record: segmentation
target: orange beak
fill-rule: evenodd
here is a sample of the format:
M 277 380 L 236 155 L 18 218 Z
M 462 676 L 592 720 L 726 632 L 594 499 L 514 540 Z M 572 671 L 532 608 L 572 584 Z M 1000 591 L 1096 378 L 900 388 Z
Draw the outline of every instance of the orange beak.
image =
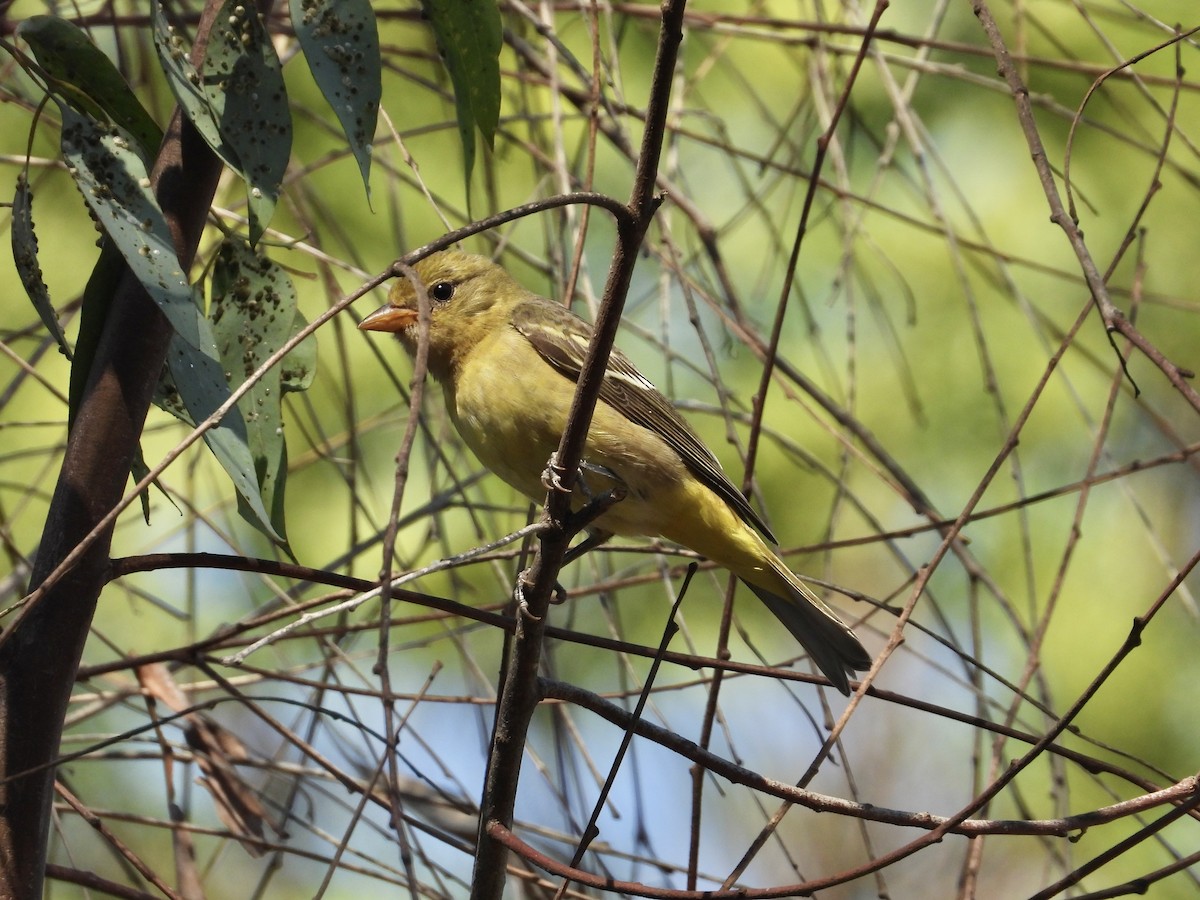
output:
M 416 323 L 418 319 L 418 312 L 413 309 L 385 305 L 368 315 L 359 323 L 358 328 L 365 331 L 399 332 Z

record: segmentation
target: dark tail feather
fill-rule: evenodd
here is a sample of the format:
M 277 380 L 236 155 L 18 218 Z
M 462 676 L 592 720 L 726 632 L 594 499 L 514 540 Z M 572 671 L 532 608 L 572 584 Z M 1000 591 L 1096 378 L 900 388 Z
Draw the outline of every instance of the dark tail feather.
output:
M 752 584 L 746 583 L 751 589 L 806 650 L 818 668 L 843 695 L 850 694 L 848 674 L 870 669 L 872 658 L 847 626 L 825 609 L 816 605 L 801 593 L 788 598 L 778 596 Z

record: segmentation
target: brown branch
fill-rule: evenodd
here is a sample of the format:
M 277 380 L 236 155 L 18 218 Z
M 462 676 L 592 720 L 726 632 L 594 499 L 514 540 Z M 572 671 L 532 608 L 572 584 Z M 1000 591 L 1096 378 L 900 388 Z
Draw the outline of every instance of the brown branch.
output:
M 117 835 L 106 825 L 101 817 L 89 809 L 70 791 L 59 783 L 55 788 L 60 797 L 92 828 L 112 847 L 114 851 L 145 879 L 152 884 L 171 900 L 182 900 L 182 897 L 168 886 L 151 866 L 143 860 Z
M 375 590 L 376 582 L 281 561 L 203 553 L 151 554 L 112 561 L 113 576 L 175 568 L 191 569 L 204 568 L 251 572 L 289 578 L 305 583 L 324 584 L 357 592 Z M 190 662 L 207 654 L 247 643 L 246 633 L 331 603 L 339 597 L 324 596 L 279 608 L 269 608 L 198 641 L 172 649 L 119 659 L 79 669 L 79 679 L 87 680 L 157 662 Z M 867 695 L 875 699 L 1028 744 L 1034 744 L 1040 736 L 974 715 L 872 686 Z M 667 650 L 662 660 L 693 671 L 714 670 L 737 675 L 811 684 L 827 683 L 820 677 L 801 671 Z M 504 630 L 516 628 L 512 617 L 433 595 L 393 588 L 394 599 Z M 600 635 L 587 634 L 547 625 L 545 637 L 614 653 L 649 659 L 656 657 L 656 649 Z M 1055 744 L 1048 751 L 1094 774 L 1109 773 L 1151 794 L 1163 786 L 1107 761 Z M 339 692 L 376 697 L 375 690 L 340 686 Z M 323 687 L 320 683 L 292 677 L 293 683 L 314 688 Z M 1048 717 L 1057 717 L 1053 710 L 1038 703 L 1036 708 Z M 320 628 L 303 631 L 304 637 L 324 635 Z M 340 626 L 328 633 L 345 634 L 348 627 Z M 243 666 L 244 671 L 267 673 L 252 666 Z M 377 625 L 365 622 L 356 628 L 373 629 Z M 1170 776 L 1157 772 L 1166 781 Z
M 1012 59 L 998 25 L 984 0 L 974 0 L 973 9 L 992 47 L 999 73 L 1007 83 L 1017 108 L 1018 119 L 1030 150 L 1032 160 L 1051 211 L 1051 221 L 1062 229 L 1075 254 L 1086 283 L 1106 329 L 1123 335 L 1163 372 L 1169 381 L 1196 412 L 1200 413 L 1200 395 L 1187 380 L 1193 374 L 1170 362 L 1142 335 L 1116 306 L 1109 295 L 1106 282 L 1095 263 L 1078 224 L 1063 204 L 1046 151 L 1035 121 L 1028 91 Z
M 752 482 L 762 430 L 762 416 L 779 355 L 779 346 L 796 272 L 826 157 L 870 47 L 874 32 L 888 6 L 888 0 L 876 0 L 869 22 L 826 129 L 817 139 L 815 157 L 787 264 L 772 326 L 765 350 L 759 384 L 753 399 L 750 434 L 747 445 L 743 491 L 748 491 Z M 877 664 L 869 672 L 844 713 L 839 719 L 806 772 L 805 781 L 813 778 L 829 754 L 879 669 Z M 744 870 L 768 840 L 781 816 L 775 816 L 760 831 L 727 880 L 726 884 Z M 704 743 L 706 747 L 717 712 L 717 689 L 709 697 L 704 719 Z M 692 796 L 695 822 L 699 820 L 699 804 L 702 797 L 702 773 L 697 769 L 693 774 Z M 728 634 L 728 623 L 732 613 L 733 584 L 727 593 L 721 636 L 723 650 Z M 698 855 L 698 829 L 695 830 L 691 851 L 691 881 L 694 888 L 696 862 Z M 893 639 L 899 642 L 901 629 L 910 614 L 907 609 L 898 618 Z
M 494 823 L 488 828 L 491 836 L 534 865 L 556 876 L 607 892 L 670 900 L 715 900 L 719 898 L 770 898 L 809 895 L 819 887 L 831 886 L 851 879 L 836 876 L 811 882 L 760 889 L 738 887 L 721 890 L 682 890 L 651 887 L 643 883 L 622 881 L 594 875 L 572 866 L 562 864 L 521 840 L 510 830 Z M 1064 836 L 1099 822 L 1106 822 L 1164 803 L 1178 804 L 1160 820 L 1164 825 L 1191 811 L 1200 801 L 1200 779 L 1194 776 L 1181 782 L 1168 792 L 1169 797 L 1140 798 L 1080 816 L 1042 822 L 989 822 L 973 820 L 981 829 L 956 832 L 973 836 L 989 833 L 1010 834 L 1035 834 Z M 1067 831 L 1051 830 L 1010 830 L 1009 826 L 1019 829 L 1025 826 L 1046 826 L 1053 830 L 1059 823 L 1070 823 Z M 925 814 L 913 814 L 912 820 L 898 823 L 919 827 L 928 827 Z M 1049 898 L 1052 894 L 1047 892 L 1036 896 Z
M 642 719 L 586 690 L 563 682 L 543 680 L 541 689 L 545 697 L 572 703 L 590 711 L 617 726 L 659 744 L 698 765 L 703 771 L 816 812 L 827 812 L 880 823 L 928 830 L 945 827 L 947 833 L 973 837 L 991 834 L 1010 835 L 1034 835 L 1068 837 L 1083 830 L 1143 812 L 1162 805 L 1200 802 L 1200 775 L 1189 776 L 1165 788 L 1153 791 L 1098 809 L 1054 819 L 1020 820 L 967 819 L 956 822 L 951 818 L 930 813 L 891 809 L 822 794 L 769 778 L 726 759 L 667 729 Z
M 1169 810 L 1155 821 L 1122 840 L 1117 842 L 1107 850 L 1075 869 L 1063 878 L 1031 896 L 1029 900 L 1047 900 L 1077 885 L 1083 878 L 1111 862 L 1118 859 L 1140 843 L 1159 833 L 1165 828 L 1193 810 L 1200 804 L 1200 795 L 1191 795 L 1187 801 Z M 1136 893 L 1146 893 L 1142 890 Z
M 380 583 L 377 642 L 378 646 L 377 660 L 373 670 L 379 679 L 385 731 L 388 745 L 381 754 L 374 778 L 380 778 L 384 764 L 388 767 L 387 789 L 399 782 L 398 744 L 400 731 L 396 723 L 389 659 L 393 594 L 391 588 L 396 539 L 399 531 L 400 510 L 408 480 L 411 453 L 418 432 L 428 364 L 431 305 L 425 286 L 413 269 L 406 265 L 398 265 L 403 275 L 413 287 L 418 305 L 419 340 L 409 390 L 410 412 L 396 457 L 395 484 L 390 511 L 382 542 L 382 564 Z M 401 858 L 411 885 L 416 883 L 407 831 L 402 827 L 403 804 L 398 796 L 389 796 L 391 824 L 401 848 Z M 358 821 L 366 802 L 365 795 L 356 810 L 354 821 Z M 344 849 L 343 843 L 338 849 L 339 859 Z M 331 866 L 326 878 L 336 869 Z
M 92 872 L 68 867 L 48 862 L 45 875 L 51 880 L 68 884 L 72 883 L 120 900 L 160 900 L 160 894 L 138 890 L 102 877 Z
M 517 623 L 503 670 L 481 805 L 480 830 L 472 886 L 472 900 L 502 900 L 508 848 L 491 836 L 491 823 L 511 828 L 528 726 L 539 701 L 537 682 L 550 599 L 572 535 L 569 492 L 580 462 L 588 430 L 631 280 L 637 253 L 660 200 L 654 196 L 658 165 L 666 132 L 670 93 L 680 44 L 685 0 L 665 0 L 645 125 L 627 217 L 618 221 L 618 236 L 593 337 L 584 362 L 562 440 L 550 464 L 560 475 L 562 489 L 549 492 L 543 517 L 548 530 L 542 535 L 530 572 L 518 576 Z

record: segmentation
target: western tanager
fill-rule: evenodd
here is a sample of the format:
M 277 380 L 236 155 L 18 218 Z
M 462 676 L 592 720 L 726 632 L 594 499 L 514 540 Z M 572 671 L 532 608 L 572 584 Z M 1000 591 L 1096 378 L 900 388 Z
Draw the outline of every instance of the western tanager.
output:
M 775 540 L 739 490 L 727 479 L 716 458 L 662 395 L 619 350 L 613 349 L 586 443 L 581 499 L 607 491 L 618 478 L 626 495 L 590 525 L 600 540 L 613 534 L 659 536 L 684 546 L 725 567 L 743 580 L 797 639 L 836 688 L 849 693 L 847 673 L 870 668 L 871 658 L 847 626 L 796 577 L 758 534 Z M 428 370 L 443 386 L 447 410 L 460 435 L 487 468 L 534 501 L 545 498 L 543 475 L 548 460 L 559 444 L 592 328 L 560 305 L 527 291 L 497 264 L 482 256 L 443 250 L 416 264 L 415 270 L 426 287 L 431 307 Z M 417 299 L 412 283 L 401 277 L 390 291 L 388 304 L 366 317 L 359 326 L 363 330 L 394 332 L 411 353 L 419 345 Z

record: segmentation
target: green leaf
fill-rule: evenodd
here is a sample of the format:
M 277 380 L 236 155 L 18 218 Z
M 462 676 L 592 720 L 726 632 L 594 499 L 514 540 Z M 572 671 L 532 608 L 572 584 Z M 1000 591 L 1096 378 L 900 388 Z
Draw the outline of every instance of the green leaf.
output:
M 205 441 L 232 481 L 237 492 L 240 508 L 248 508 L 252 514 L 246 518 L 272 539 L 283 542 L 283 538 L 275 529 L 261 497 L 254 458 L 250 449 L 247 428 L 239 409 L 235 407 L 218 425 L 205 433 Z M 169 347 L 167 362 L 171 380 L 188 415 L 183 419 L 194 423 L 208 418 L 230 395 L 230 387 L 223 369 L 218 361 L 188 345 L 176 334 Z M 197 318 L 204 333 L 212 340 L 211 324 L 197 311 Z
M 464 166 L 468 189 L 475 156 L 474 129 L 480 129 L 489 148 L 493 145 L 500 109 L 500 87 L 499 56 L 503 38 L 501 17 L 495 0 L 422 0 L 422 7 L 432 26 L 454 87 L 458 124 L 464 152 Z
M 79 110 L 99 119 L 106 118 L 126 131 L 137 143 L 145 158 L 152 158 L 162 141 L 162 131 L 140 102 L 111 60 L 74 24 L 56 16 L 37 15 L 19 23 L 16 32 L 27 44 L 45 73 L 53 81 L 46 87 Z
M 280 367 L 281 390 L 285 393 L 304 391 L 310 387 L 315 377 L 317 357 L 317 343 L 314 335 L 310 335 L 285 356 Z M 297 309 L 294 319 L 292 330 L 288 337 L 289 339 L 307 326 L 308 322 Z
M 63 121 L 62 148 L 64 158 L 85 200 L 138 279 L 142 283 L 184 341 L 194 348 L 202 349 L 202 337 L 196 323 L 194 292 L 178 262 L 169 229 L 154 197 L 143 161 L 129 146 L 121 132 L 106 127 L 60 103 Z
M 51 301 L 38 259 L 38 245 L 32 222 L 32 197 L 26 177 L 22 172 L 17 179 L 17 188 L 12 207 L 12 243 L 14 263 L 22 283 L 39 316 L 67 359 L 71 359 L 71 352 Z
M 357 162 L 369 199 L 370 193 L 369 178 L 372 146 L 381 96 L 381 60 L 376 19 L 369 0 L 289 0 L 292 23 L 312 75 L 323 95 L 336 114 Z
M 152 7 L 154 40 L 160 63 L 172 91 L 181 109 L 212 150 L 232 169 L 239 172 L 240 164 L 232 149 L 224 144 L 219 127 L 219 111 L 211 105 L 209 96 L 202 88 L 201 75 L 191 63 L 187 43 L 168 21 L 158 0 L 153 0 Z
M 75 111 L 65 103 L 59 103 L 63 120 L 62 153 L 86 202 L 133 273 L 174 328 L 175 335 L 168 353 L 168 367 L 192 422 L 206 420 L 229 396 L 230 390 L 220 362 L 210 324 L 199 309 L 196 293 L 181 270 L 165 219 L 152 193 L 144 164 L 117 129 L 104 127 Z M 235 409 L 206 434 L 204 438 L 233 481 L 238 493 L 260 517 L 264 531 L 275 536 L 257 490 L 257 481 L 241 415 Z
M 243 0 L 226 0 L 214 24 L 204 62 L 198 72 L 190 63 L 184 41 L 168 23 L 159 3 L 154 2 L 154 34 L 160 60 L 180 107 L 214 151 L 247 183 L 251 242 L 257 242 L 274 213 L 290 153 L 292 138 L 291 118 L 280 64 L 268 35 L 254 7 Z
M 222 137 L 240 160 L 240 171 L 249 187 L 250 235 L 255 244 L 273 215 L 290 155 L 292 140 L 292 124 L 280 61 L 254 4 L 239 0 L 227 0 L 216 20 L 201 73 L 206 90 L 221 113 L 219 120 Z
M 209 312 L 218 347 L 232 389 L 238 387 L 305 324 L 297 312 L 297 295 L 287 272 L 240 240 L 231 239 L 222 244 L 213 269 Z M 310 336 L 279 365 L 264 373 L 239 403 L 247 427 L 248 444 L 255 466 L 261 500 L 270 513 L 275 532 L 286 540 L 283 499 L 287 460 L 281 401 L 284 391 L 304 388 L 311 382 L 315 364 L 315 340 Z M 291 368 L 285 379 L 285 366 Z

